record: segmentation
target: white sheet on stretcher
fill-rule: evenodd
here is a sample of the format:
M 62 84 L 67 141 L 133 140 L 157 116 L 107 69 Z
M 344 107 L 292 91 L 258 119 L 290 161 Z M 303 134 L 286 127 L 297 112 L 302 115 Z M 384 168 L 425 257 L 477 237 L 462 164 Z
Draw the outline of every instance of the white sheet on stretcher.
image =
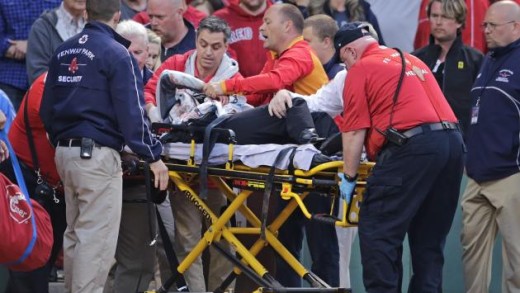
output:
M 298 169 L 306 170 L 310 169 L 313 156 L 319 152 L 312 144 L 300 145 L 299 146 L 290 144 L 283 145 L 275 144 L 262 144 L 258 145 L 234 145 L 234 161 L 240 161 L 245 165 L 254 168 L 261 166 L 272 166 L 274 163 L 279 152 L 288 147 L 297 146 L 296 152 L 293 161 L 294 167 Z M 190 144 L 182 143 L 169 143 L 164 146 L 163 155 L 173 159 L 188 160 L 190 151 Z M 209 164 L 224 164 L 227 162 L 229 149 L 227 144 L 220 143 L 216 143 L 210 155 L 209 160 Z M 291 152 L 288 153 L 276 166 L 277 169 L 287 169 L 289 165 Z M 203 144 L 196 144 L 195 159 L 196 164 L 201 164 Z

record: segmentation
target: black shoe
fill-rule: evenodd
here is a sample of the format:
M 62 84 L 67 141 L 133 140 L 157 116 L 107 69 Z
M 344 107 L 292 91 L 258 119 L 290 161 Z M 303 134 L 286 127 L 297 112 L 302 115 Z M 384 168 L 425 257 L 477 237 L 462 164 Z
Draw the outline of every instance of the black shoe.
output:
M 56 282 L 58 281 L 58 277 L 57 270 L 56 266 L 52 266 L 50 271 L 49 278 L 49 282 Z
M 319 149 L 323 155 L 331 156 L 337 153 L 342 151 L 342 135 L 339 131 L 338 133 L 328 137 L 321 145 Z
M 314 155 L 312 160 L 311 163 L 311 168 L 313 168 L 324 163 L 331 162 L 332 160 L 331 158 L 320 153 L 318 153 Z
M 309 128 L 301 131 L 297 142 L 299 144 L 308 144 L 310 143 L 315 145 L 317 144 L 321 144 L 325 139 L 319 137 L 315 129 L 316 128 Z

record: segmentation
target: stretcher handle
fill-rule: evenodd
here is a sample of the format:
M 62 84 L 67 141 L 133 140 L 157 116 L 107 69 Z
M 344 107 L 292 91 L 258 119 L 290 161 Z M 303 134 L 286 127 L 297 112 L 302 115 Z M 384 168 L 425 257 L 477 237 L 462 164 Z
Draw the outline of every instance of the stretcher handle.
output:
M 334 180 L 324 179 L 319 179 L 313 178 L 312 180 L 312 184 L 315 186 L 337 186 L 338 184 L 338 182 Z
M 333 226 L 335 226 L 336 222 L 340 220 L 328 214 L 313 214 L 311 220 L 312 220 L 325 224 Z

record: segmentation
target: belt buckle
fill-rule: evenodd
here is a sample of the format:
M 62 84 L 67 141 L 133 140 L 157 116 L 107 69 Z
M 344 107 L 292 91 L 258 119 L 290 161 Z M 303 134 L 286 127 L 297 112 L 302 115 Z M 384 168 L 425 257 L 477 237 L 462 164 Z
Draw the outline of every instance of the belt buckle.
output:
M 445 130 L 449 130 L 453 129 L 453 127 L 451 123 L 452 122 L 442 121 L 441 122 L 442 128 Z

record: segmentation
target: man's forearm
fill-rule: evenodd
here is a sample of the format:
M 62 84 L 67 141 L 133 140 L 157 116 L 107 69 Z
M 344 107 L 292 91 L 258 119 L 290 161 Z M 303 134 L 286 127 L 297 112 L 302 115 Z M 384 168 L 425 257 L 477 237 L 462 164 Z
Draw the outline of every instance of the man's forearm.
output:
M 361 155 L 365 138 L 366 132 L 365 128 L 360 130 L 358 130 L 342 133 L 343 155 L 344 165 L 343 167 L 344 173 L 352 177 L 356 175 L 360 163 Z

